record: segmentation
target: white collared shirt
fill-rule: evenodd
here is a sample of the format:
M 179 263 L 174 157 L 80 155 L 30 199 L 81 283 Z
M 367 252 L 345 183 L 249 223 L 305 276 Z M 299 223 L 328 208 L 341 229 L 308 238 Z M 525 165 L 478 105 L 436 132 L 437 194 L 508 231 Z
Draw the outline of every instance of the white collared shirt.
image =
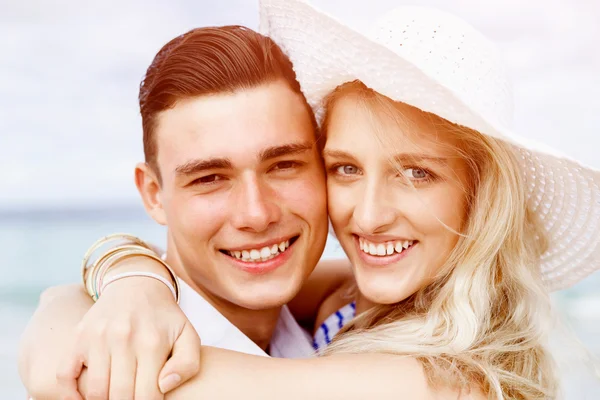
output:
M 268 356 L 265 352 L 226 318 L 203 297 L 180 279 L 180 306 L 183 311 L 200 336 L 202 344 L 241 352 L 255 355 Z M 282 310 L 271 340 L 270 347 L 271 356 L 283 358 L 303 358 L 312 356 L 314 353 L 311 336 L 303 329 L 298 324 L 285 305 Z

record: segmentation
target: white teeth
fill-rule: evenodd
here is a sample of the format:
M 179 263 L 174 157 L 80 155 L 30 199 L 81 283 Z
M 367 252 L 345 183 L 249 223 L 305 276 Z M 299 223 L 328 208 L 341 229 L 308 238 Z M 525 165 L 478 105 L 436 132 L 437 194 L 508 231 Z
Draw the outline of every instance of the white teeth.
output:
M 261 256 L 261 254 L 259 250 L 254 249 L 250 251 L 250 258 L 253 260 L 258 260 Z
M 400 242 L 396 242 L 394 246 L 395 247 L 395 251 L 399 253 L 401 253 L 402 252 L 404 248 L 403 249 L 403 244 Z
M 271 254 L 270 248 L 268 247 L 264 247 L 260 250 L 260 254 L 261 258 L 266 258 L 270 256 Z
M 283 242 L 259 249 L 255 249 L 238 251 L 226 251 L 231 256 L 244 261 L 265 261 L 273 258 L 286 250 L 290 245 L 289 240 Z
M 377 249 L 375 244 L 370 243 L 369 246 L 369 253 L 372 255 L 377 255 Z
M 401 253 L 415 243 L 411 240 L 387 242 L 383 243 L 372 243 L 363 238 L 359 238 L 359 246 L 360 250 L 366 253 L 371 255 L 382 256 L 389 256 L 394 254 L 394 252 Z
M 391 243 L 387 243 L 387 247 L 386 249 L 387 255 L 392 255 L 394 252 L 394 245 Z

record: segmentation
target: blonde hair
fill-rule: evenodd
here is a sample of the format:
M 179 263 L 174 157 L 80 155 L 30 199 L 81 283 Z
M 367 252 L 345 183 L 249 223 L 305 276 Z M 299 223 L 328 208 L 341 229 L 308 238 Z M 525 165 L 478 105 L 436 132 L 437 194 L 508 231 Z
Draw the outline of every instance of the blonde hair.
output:
M 553 359 L 544 344 L 551 321 L 551 304 L 541 278 L 540 258 L 547 246 L 538 222 L 526 206 L 525 187 L 513 148 L 509 144 L 467 128 L 453 124 L 433 114 L 427 114 L 431 121 L 458 138 L 461 144 L 459 152 L 467 160 L 473 180 L 467 191 L 469 202 L 468 217 L 457 243 L 440 274 L 428 285 L 399 303 L 391 305 L 379 305 L 361 314 L 347 325 L 323 354 L 376 352 L 412 356 L 421 362 L 431 384 L 450 386 L 467 391 L 475 386 L 484 391 L 490 399 L 542 399 L 555 398 L 558 391 L 557 376 Z M 354 95 L 370 108 L 398 113 L 397 103 L 356 81 L 339 86 L 326 100 L 325 130 L 335 102 L 343 95 Z

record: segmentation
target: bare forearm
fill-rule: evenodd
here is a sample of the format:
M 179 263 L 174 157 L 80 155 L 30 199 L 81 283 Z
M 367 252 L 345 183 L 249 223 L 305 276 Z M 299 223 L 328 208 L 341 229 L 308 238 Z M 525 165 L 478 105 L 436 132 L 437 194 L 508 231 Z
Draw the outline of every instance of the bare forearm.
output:
M 412 359 L 388 355 L 347 355 L 301 360 L 277 359 L 253 356 L 204 346 L 201 353 L 201 372 L 181 387 L 167 394 L 166 399 L 173 400 L 196 398 L 238 398 L 267 400 L 272 399 L 329 399 L 337 398 L 362 400 L 367 398 L 388 399 L 428 399 L 433 398 L 420 365 Z
M 50 288 L 42 295 L 40 303 L 21 338 L 19 357 L 19 371 L 23 382 L 29 394 L 36 398 L 52 399 L 59 398 L 56 372 L 60 361 L 73 342 L 76 326 L 93 304 L 91 300 L 80 285 L 70 285 Z

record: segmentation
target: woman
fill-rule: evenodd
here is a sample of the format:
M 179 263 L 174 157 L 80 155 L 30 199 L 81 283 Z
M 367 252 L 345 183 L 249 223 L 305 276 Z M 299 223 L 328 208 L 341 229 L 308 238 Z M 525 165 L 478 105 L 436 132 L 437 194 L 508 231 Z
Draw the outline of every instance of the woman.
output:
M 507 128 L 511 107 L 507 87 L 493 50 L 478 33 L 461 21 L 430 9 L 403 8 L 390 13 L 378 25 L 374 40 L 365 38 L 299 1 L 272 0 L 261 3 L 262 21 L 270 36 L 291 56 L 304 92 L 321 123 L 325 139 L 323 153 L 326 166 L 330 218 L 337 237 L 352 265 L 354 277 L 320 305 L 314 339 L 325 357 L 308 360 L 267 359 L 207 348 L 202 350 L 202 373 L 169 395 L 178 398 L 292 397 L 305 398 L 458 398 L 544 399 L 557 397 L 554 365 L 544 343 L 549 324 L 550 307 L 544 282 L 552 289 L 564 287 L 600 266 L 598 223 L 600 174 L 512 134 Z M 334 338 L 328 319 L 340 309 L 351 318 Z M 570 214 L 562 212 L 564 204 L 571 200 L 557 184 L 572 185 L 579 208 Z M 268 384 L 256 384 L 268 376 Z

